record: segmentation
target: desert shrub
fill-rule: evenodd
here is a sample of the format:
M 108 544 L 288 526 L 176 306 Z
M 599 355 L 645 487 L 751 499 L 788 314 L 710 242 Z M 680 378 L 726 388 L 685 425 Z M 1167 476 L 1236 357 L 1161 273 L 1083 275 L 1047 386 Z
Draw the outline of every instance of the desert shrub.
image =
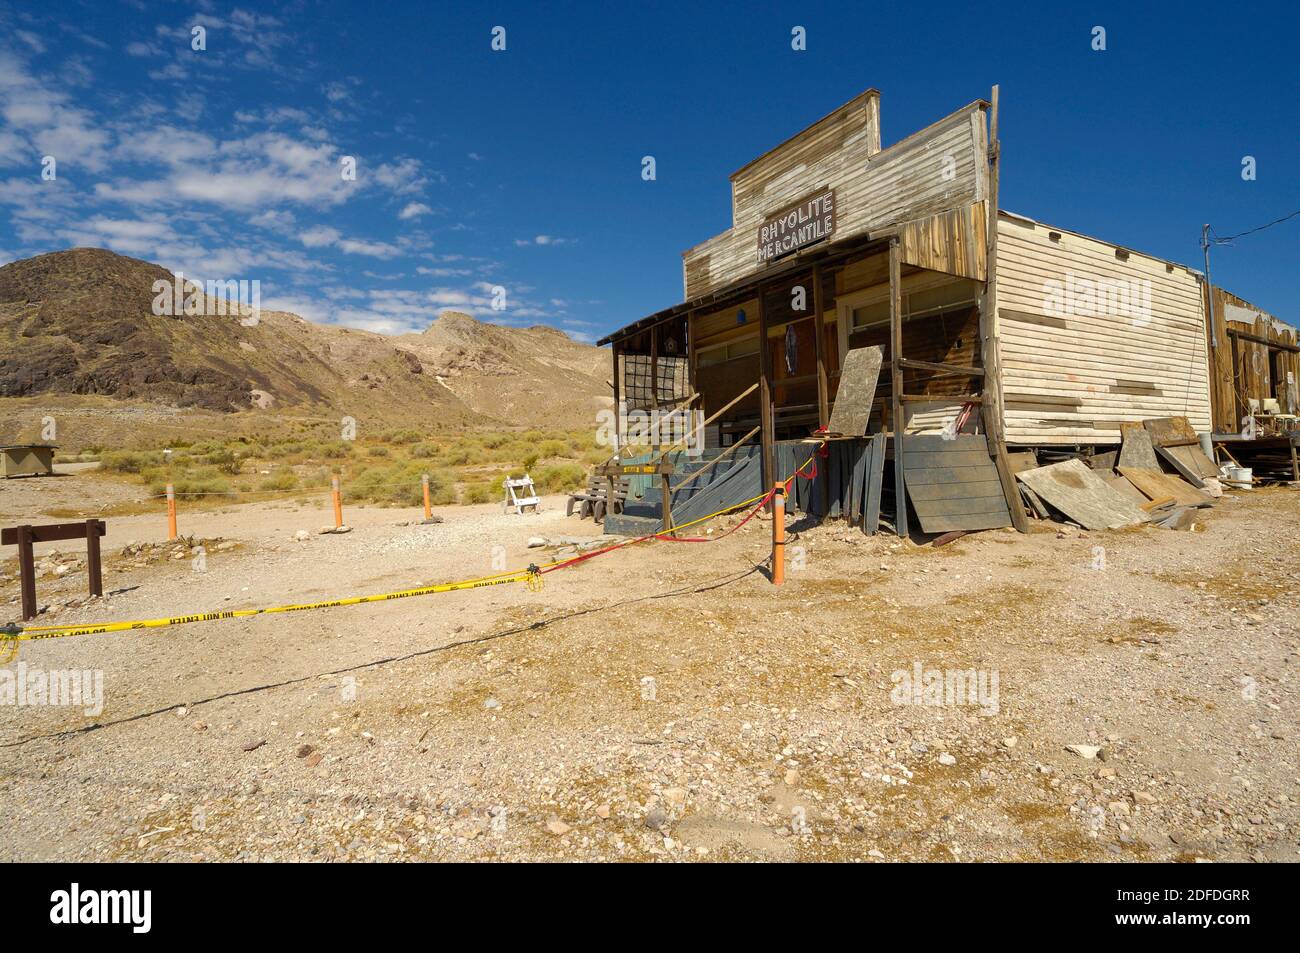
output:
M 535 452 L 531 452 L 523 457 L 523 465 L 526 471 L 534 468 L 539 460 L 539 455 Z
M 344 490 L 346 498 L 386 504 L 413 506 L 422 504 L 423 495 L 421 477 L 427 469 L 420 464 L 409 461 L 385 466 L 365 467 L 354 472 L 345 483 Z M 451 474 L 443 470 L 429 471 L 431 501 L 440 505 L 456 503 L 454 479 Z
M 493 502 L 497 497 L 494 484 L 487 482 L 479 482 L 466 485 L 462 493 L 460 502 L 467 505 Z
M 567 491 L 580 485 L 586 480 L 586 471 L 584 467 L 574 463 L 562 463 L 545 467 L 532 475 L 539 492 L 546 493 Z
M 476 459 L 476 452 L 477 448 L 462 441 L 451 447 L 445 457 L 445 461 L 450 465 L 455 466 L 465 465 Z
M 569 447 L 567 443 L 561 440 L 548 439 L 542 442 L 537 448 L 537 453 L 540 458 L 544 458 L 565 457 L 569 455 Z
M 368 448 L 367 454 L 372 457 L 386 457 L 390 456 L 390 451 L 387 446 L 379 445 L 375 445 Z
M 147 468 L 161 464 L 163 459 L 160 451 L 107 451 L 101 455 L 101 470 L 112 472 L 138 474 Z
M 421 441 L 410 448 L 410 457 L 418 459 L 426 459 L 433 458 L 436 454 L 436 448 L 432 445 Z
M 212 496 L 233 496 L 230 483 L 218 474 L 214 468 L 202 468 L 191 473 L 187 472 L 173 478 L 176 498 Z M 149 481 L 149 491 L 151 495 L 164 495 L 166 488 L 167 478 L 159 479 L 155 477 Z
M 406 445 L 415 443 L 421 439 L 421 434 L 417 431 L 412 429 L 389 430 L 381 434 L 381 438 L 384 442 L 400 445 Z
M 268 492 L 277 492 L 293 490 L 298 487 L 298 478 L 292 470 L 284 469 L 260 481 L 257 489 Z

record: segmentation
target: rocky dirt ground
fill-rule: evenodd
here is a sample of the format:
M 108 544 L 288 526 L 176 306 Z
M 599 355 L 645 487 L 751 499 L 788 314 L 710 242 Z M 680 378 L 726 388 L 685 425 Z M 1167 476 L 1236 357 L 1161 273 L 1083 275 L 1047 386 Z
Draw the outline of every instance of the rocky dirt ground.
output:
M 1296 860 L 1300 853 L 1296 662 L 1300 651 L 1300 492 L 1272 489 L 1226 496 L 1188 533 L 1149 528 L 1096 534 L 1040 523 L 1029 537 L 995 530 L 939 548 L 792 522 L 788 583 L 774 588 L 762 571 L 771 525 L 757 519 L 719 543 L 650 543 L 547 575 L 540 593 L 516 584 L 359 606 L 28 643 L 7 669 L 101 671 L 104 710 L 0 703 L 0 859 L 11 860 L 1053 860 Z M 593 537 L 593 524 L 565 518 L 558 498 L 537 516 L 503 516 L 497 506 L 445 508 L 443 524 L 419 525 L 417 511 L 350 508 L 348 535 L 317 535 L 326 508 L 282 502 L 180 514 L 185 544 L 167 544 L 158 514 L 109 519 L 105 598 L 88 601 L 75 547 L 41 547 L 43 623 L 135 619 L 389 591 L 549 559 L 572 548 L 529 549 L 529 537 Z M 986 690 L 978 698 L 900 692 L 901 673 L 976 673 Z M 0 511 L 8 522 L 41 516 L 34 482 L 17 495 L 0 485 Z M 18 618 L 13 559 L 0 565 L 0 620 Z M 61 507 L 81 481 L 88 499 L 101 484 L 76 474 L 60 480 Z

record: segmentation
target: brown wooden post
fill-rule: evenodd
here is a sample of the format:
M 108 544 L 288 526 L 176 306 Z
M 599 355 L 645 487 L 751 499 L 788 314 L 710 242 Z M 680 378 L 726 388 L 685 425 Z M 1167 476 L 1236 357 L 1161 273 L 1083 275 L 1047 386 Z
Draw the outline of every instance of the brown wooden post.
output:
M 989 167 L 989 187 L 986 256 L 986 284 L 980 311 L 981 354 L 985 372 L 983 380 L 981 411 L 986 437 L 1014 527 L 1021 533 L 1028 533 L 1030 529 L 1024 506 L 1007 458 L 996 316 L 997 298 L 998 195 L 1000 156 L 1000 142 L 998 136 L 998 114 L 999 86 L 992 87 L 988 157 Z
M 670 484 L 671 474 L 667 472 L 661 472 L 661 476 L 662 510 L 663 514 L 662 525 L 662 530 L 670 532 L 673 526 L 671 508 L 671 488 Z
M 38 613 L 35 583 L 35 568 L 31 525 L 22 525 L 17 528 L 17 542 L 19 554 L 22 616 L 24 621 L 34 619 Z
M 890 238 L 889 253 L 890 348 L 892 388 L 891 431 L 893 438 L 896 509 L 895 527 L 897 535 L 904 538 L 908 536 L 907 502 L 905 493 L 903 433 L 905 426 L 903 415 L 903 371 L 902 364 L 901 261 L 899 237 Z
M 622 388 L 620 360 L 621 354 L 619 343 L 615 341 L 612 345 L 613 365 L 613 389 L 615 422 L 614 441 L 614 458 L 621 460 L 622 432 Z M 607 481 L 607 497 L 605 511 L 606 516 L 613 512 L 616 499 L 616 479 L 611 473 Z
M 87 568 L 89 580 L 89 595 L 94 596 L 103 596 L 102 566 L 100 542 L 100 529 L 103 524 L 98 520 L 92 519 L 86 521 L 87 563 Z
M 772 404 L 771 373 L 771 352 L 767 332 L 767 321 L 764 303 L 765 290 L 761 285 L 758 289 L 758 330 L 760 338 L 760 387 L 759 391 L 761 439 L 761 479 L 760 486 L 770 486 L 775 477 L 774 466 L 774 416 Z M 773 502 L 769 499 L 765 507 L 771 512 Z
M 823 308 L 821 274 L 819 265 L 813 265 L 813 290 L 814 326 L 818 400 L 818 419 L 820 428 L 827 428 L 829 417 L 828 379 L 825 356 Z

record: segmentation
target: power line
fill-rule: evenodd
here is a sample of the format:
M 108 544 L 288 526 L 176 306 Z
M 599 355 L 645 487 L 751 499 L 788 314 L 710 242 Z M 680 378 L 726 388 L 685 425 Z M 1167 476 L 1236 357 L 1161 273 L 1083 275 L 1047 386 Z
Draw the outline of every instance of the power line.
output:
M 1228 244 L 1237 239 L 1263 230 L 1286 221 L 1300 215 L 1300 210 L 1296 211 L 1261 226 L 1231 236 L 1223 237 L 1213 235 L 1213 244 L 1217 244 L 1221 245 Z M 1211 235 L 1214 230 L 1211 228 Z

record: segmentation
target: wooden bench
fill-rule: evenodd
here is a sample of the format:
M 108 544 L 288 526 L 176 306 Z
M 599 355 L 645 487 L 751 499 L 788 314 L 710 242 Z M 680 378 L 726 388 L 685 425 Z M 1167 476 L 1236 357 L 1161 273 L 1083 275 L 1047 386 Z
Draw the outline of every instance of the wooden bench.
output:
M 590 515 L 595 523 L 601 523 L 610 504 L 608 498 L 610 481 L 608 477 L 593 475 L 584 491 L 573 492 L 569 495 L 566 507 L 566 516 L 572 516 L 576 504 L 579 506 L 579 518 L 584 519 Z M 616 514 L 621 513 L 629 490 L 627 478 L 614 478 L 615 490 L 612 511 Z

